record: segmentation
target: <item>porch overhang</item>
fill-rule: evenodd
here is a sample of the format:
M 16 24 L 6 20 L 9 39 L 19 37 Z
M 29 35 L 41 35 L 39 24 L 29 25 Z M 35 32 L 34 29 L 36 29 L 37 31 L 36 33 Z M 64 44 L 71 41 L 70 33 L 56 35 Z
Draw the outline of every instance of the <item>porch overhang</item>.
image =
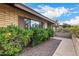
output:
M 48 18 L 37 12 L 31 8 L 20 3 L 15 3 L 14 6 L 23 10 L 35 15 L 47 21 L 52 23 L 53 24 L 57 23 L 55 21 Z

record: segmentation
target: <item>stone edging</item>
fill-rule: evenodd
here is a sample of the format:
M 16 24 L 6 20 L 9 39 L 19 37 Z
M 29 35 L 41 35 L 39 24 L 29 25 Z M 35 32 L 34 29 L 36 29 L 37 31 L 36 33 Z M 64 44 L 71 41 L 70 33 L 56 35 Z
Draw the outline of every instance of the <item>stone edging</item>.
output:
M 79 38 L 77 38 L 73 33 L 72 35 L 72 39 L 75 50 L 77 56 L 79 56 Z

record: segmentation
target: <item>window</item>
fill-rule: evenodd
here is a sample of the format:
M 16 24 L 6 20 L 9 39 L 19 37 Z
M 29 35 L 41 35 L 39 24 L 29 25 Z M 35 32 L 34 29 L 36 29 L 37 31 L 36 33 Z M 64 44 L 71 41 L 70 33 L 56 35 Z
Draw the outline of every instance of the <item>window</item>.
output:
M 41 22 L 33 20 L 31 20 L 31 28 L 40 27 L 41 27 Z
M 42 27 L 42 22 L 36 21 L 29 18 L 24 17 L 20 16 L 19 17 L 19 22 L 18 22 L 20 27 L 22 27 L 28 29 L 34 28 L 37 27 Z
M 24 18 L 26 19 L 24 19 L 25 23 L 25 28 L 26 28 L 30 29 L 31 27 L 31 20 L 29 19 Z

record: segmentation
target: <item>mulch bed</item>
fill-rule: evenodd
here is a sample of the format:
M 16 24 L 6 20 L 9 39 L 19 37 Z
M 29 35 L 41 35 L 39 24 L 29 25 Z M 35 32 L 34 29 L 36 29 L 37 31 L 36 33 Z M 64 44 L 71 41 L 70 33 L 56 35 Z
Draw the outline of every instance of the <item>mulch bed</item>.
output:
M 58 40 L 51 38 L 51 39 L 40 44 L 34 47 L 30 47 L 24 48 L 24 51 L 19 55 L 22 56 L 52 56 L 57 48 L 59 44 L 61 41 L 62 40 Z

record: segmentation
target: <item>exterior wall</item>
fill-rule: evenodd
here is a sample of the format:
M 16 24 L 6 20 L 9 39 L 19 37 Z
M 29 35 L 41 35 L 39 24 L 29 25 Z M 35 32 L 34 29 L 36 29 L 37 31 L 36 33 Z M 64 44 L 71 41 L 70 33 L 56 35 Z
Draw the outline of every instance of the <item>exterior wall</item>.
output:
M 56 28 L 55 24 L 53 24 L 49 22 L 48 25 L 48 27 L 54 30 L 55 33 L 56 29 Z
M 79 38 L 77 38 L 73 33 L 72 36 L 72 40 L 74 45 L 75 51 L 77 56 L 79 56 Z
M 48 27 L 48 23 L 47 22 L 43 22 L 43 28 L 47 28 Z
M 14 24 L 18 26 L 19 24 L 17 23 L 22 21 L 18 18 L 18 16 L 22 16 L 28 18 L 35 20 L 40 21 L 44 23 L 44 28 L 47 28 L 47 21 L 44 20 L 44 22 L 42 18 L 36 16 L 24 11 L 11 6 L 4 4 L 0 4 L 0 27 L 4 27 L 8 25 Z M 20 24 L 23 25 L 23 22 Z
M 15 13 L 15 9 L 13 8 L 9 8 L 11 7 L 4 5 L 6 4 L 0 4 L 0 27 L 4 27 L 11 24 L 17 24 L 15 25 L 19 24 L 16 22 L 18 21 L 17 16 Z

